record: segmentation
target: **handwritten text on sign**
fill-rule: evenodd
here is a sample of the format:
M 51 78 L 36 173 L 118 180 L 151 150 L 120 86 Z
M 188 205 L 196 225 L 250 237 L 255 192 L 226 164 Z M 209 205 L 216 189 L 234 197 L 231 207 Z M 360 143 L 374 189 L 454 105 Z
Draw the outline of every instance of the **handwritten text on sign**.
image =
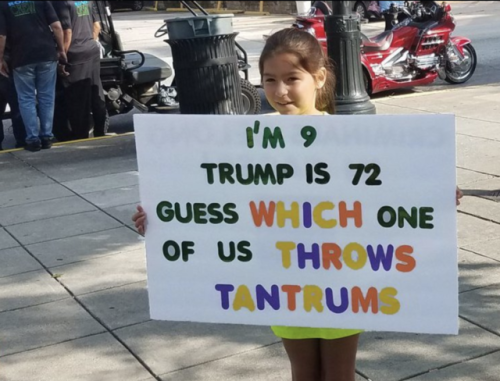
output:
M 148 215 L 146 242 L 151 315 L 153 319 L 230 323 L 324 327 L 435 333 L 457 333 L 457 275 L 456 256 L 454 120 L 451 115 L 403 116 L 181 116 L 135 115 L 135 122 L 142 203 Z

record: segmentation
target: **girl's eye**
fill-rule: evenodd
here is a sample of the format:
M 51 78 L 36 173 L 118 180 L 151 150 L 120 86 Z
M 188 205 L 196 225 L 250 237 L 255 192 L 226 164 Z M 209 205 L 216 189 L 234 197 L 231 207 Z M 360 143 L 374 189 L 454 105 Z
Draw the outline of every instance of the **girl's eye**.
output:
M 274 79 L 272 78 L 268 78 L 264 80 L 266 81 L 264 82 L 269 83 L 274 82 Z
M 292 77 L 288 79 L 290 80 L 288 81 L 294 82 L 299 80 L 300 79 L 296 77 Z

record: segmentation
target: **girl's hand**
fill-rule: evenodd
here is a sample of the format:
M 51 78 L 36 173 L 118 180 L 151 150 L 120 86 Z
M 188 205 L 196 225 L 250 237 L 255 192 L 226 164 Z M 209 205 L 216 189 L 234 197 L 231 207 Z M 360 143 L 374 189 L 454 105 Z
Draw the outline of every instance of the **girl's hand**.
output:
M 457 187 L 456 190 L 456 204 L 457 206 L 460 205 L 460 200 L 463 196 L 463 194 L 461 190 Z
M 138 211 L 133 215 L 132 219 L 135 223 L 135 226 L 140 234 L 144 235 L 146 226 L 146 214 L 142 207 L 138 204 L 137 209 Z

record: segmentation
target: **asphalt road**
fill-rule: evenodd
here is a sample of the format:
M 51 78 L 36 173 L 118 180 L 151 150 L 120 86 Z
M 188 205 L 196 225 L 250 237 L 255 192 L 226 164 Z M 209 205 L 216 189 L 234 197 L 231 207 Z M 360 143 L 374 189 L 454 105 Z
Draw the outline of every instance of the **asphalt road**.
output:
M 478 64 L 474 76 L 465 84 L 458 86 L 474 86 L 492 83 L 500 82 L 500 24 L 497 20 L 500 16 L 500 1 L 470 1 L 457 3 L 452 5 L 457 27 L 452 35 L 469 37 L 478 55 Z M 125 49 L 138 49 L 146 53 L 154 54 L 172 64 L 170 47 L 164 41 L 168 36 L 161 38 L 154 38 L 154 32 L 162 25 L 165 18 L 184 17 L 190 17 L 190 14 L 180 13 L 176 14 L 155 12 L 118 12 L 113 14 L 116 28 L 120 33 Z M 248 53 L 249 61 L 252 66 L 249 73 L 251 82 L 258 85 L 260 81 L 257 64 L 260 53 L 264 45 L 263 35 L 290 26 L 294 18 L 290 16 L 266 16 L 252 17 L 240 15 L 236 15 L 234 19 L 234 30 L 238 32 L 237 40 Z M 431 85 L 380 93 L 373 97 L 379 98 L 402 95 L 410 93 L 445 90 L 457 87 L 440 80 Z M 112 118 L 111 130 L 118 132 L 132 131 L 132 120 L 131 115 L 134 111 L 128 115 L 116 116 Z M 373 36 L 383 31 L 384 22 L 371 22 L 362 26 L 362 31 L 369 36 Z M 269 107 L 263 98 L 263 111 L 270 111 Z M 170 78 L 165 81 L 166 85 L 172 82 Z
M 474 86 L 500 82 L 500 22 L 500 1 L 467 1 L 459 3 L 455 2 L 452 6 L 456 18 L 457 28 L 452 35 L 469 37 L 478 55 L 478 64 L 475 74 L 467 83 L 459 86 Z M 143 52 L 155 55 L 171 64 L 172 60 L 170 47 L 164 40 L 169 37 L 154 38 L 155 31 L 163 25 L 163 20 L 167 18 L 188 17 L 192 15 L 184 13 L 144 12 L 120 12 L 112 13 L 116 29 L 120 34 L 125 50 L 137 49 Z M 252 66 L 249 73 L 251 82 L 258 86 L 260 80 L 257 64 L 260 53 L 264 45 L 263 35 L 290 26 L 295 18 L 291 16 L 272 15 L 268 16 L 255 16 L 235 15 L 234 20 L 234 30 L 238 32 L 237 40 L 248 53 L 249 61 Z M 375 98 L 401 95 L 415 92 L 438 91 L 456 87 L 438 79 L 434 84 L 430 85 L 376 94 Z M 119 133 L 133 131 L 132 120 L 133 111 L 128 114 L 116 116 L 112 118 L 110 131 Z M 384 26 L 384 22 L 371 22 L 362 26 L 362 31 L 369 36 L 373 36 L 381 32 Z M 9 148 L 10 144 L 9 131 L 10 121 L 4 122 L 6 137 L 4 147 Z M 168 78 L 164 84 L 170 84 L 172 78 Z M 265 103 L 264 110 L 269 110 Z

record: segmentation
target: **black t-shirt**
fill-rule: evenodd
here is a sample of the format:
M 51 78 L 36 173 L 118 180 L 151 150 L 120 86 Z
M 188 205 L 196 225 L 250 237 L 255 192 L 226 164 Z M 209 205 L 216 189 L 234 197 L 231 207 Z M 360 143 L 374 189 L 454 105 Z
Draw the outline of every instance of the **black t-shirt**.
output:
M 50 1 L 0 1 L 0 35 L 5 35 L 10 43 L 11 50 L 10 54 L 12 69 L 30 64 L 51 61 L 57 61 L 57 53 L 56 44 L 52 32 L 49 27 L 50 24 L 59 21 Z
M 52 4 L 61 22 L 63 30 L 72 29 L 72 38 L 70 47 L 67 53 L 68 61 L 69 65 L 75 65 L 91 61 L 99 57 L 100 52 L 97 44 L 93 37 L 93 24 L 97 19 L 94 13 L 94 8 L 91 1 L 53 1 Z

